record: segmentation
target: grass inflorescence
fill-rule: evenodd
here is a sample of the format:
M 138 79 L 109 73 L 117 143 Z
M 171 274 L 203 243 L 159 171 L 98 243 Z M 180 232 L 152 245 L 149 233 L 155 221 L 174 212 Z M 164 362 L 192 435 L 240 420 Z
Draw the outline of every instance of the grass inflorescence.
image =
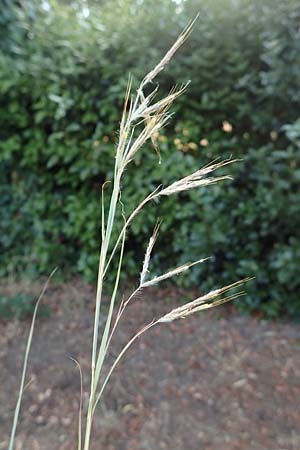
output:
M 215 177 L 213 172 L 236 161 L 232 159 L 212 163 L 189 174 L 167 186 L 160 185 L 146 196 L 126 218 L 125 207 L 121 201 L 121 181 L 126 168 L 141 150 L 145 143 L 151 140 L 157 152 L 156 139 L 157 134 L 168 123 L 171 117 L 170 109 L 174 101 L 183 94 L 188 85 L 171 89 L 168 95 L 158 101 L 154 101 L 159 89 L 153 82 L 186 40 L 192 29 L 193 21 L 183 32 L 159 63 L 145 76 L 134 95 L 132 91 L 132 80 L 129 78 L 118 135 L 118 142 L 116 146 L 114 174 L 108 212 L 104 208 L 104 189 L 102 189 L 102 208 L 101 243 L 100 250 L 91 357 L 91 380 L 87 413 L 82 412 L 82 400 L 80 406 L 78 433 L 78 450 L 89 450 L 91 446 L 91 436 L 95 410 L 115 368 L 125 353 L 137 338 L 154 326 L 161 325 L 189 316 L 200 311 L 220 305 L 241 295 L 241 291 L 235 291 L 246 279 L 212 291 L 197 298 L 144 325 L 127 343 L 116 357 L 103 378 L 103 368 L 111 340 L 127 306 L 136 295 L 145 289 L 158 284 L 165 280 L 181 274 L 195 265 L 205 263 L 206 258 L 184 264 L 154 277 L 149 276 L 152 254 L 159 230 L 159 222 L 155 227 L 146 249 L 144 260 L 141 264 L 141 273 L 137 286 L 129 296 L 121 301 L 114 316 L 118 296 L 127 229 L 146 204 L 161 197 L 179 194 L 186 191 L 230 179 L 229 175 Z M 118 258 L 118 264 L 103 330 L 99 331 L 105 277 L 113 258 Z M 28 358 L 32 337 L 36 313 L 35 314 L 28 341 L 22 380 L 9 450 L 13 450 L 14 439 L 24 386 Z M 115 219 L 119 209 L 124 219 L 124 224 L 117 238 L 113 241 L 113 232 L 115 225 Z

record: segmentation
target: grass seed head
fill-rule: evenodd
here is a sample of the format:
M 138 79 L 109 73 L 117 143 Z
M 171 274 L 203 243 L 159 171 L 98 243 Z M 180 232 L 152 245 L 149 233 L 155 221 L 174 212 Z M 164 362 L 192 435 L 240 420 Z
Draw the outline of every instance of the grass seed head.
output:
M 172 310 L 168 313 L 161 317 L 158 321 L 158 323 L 166 323 L 171 322 L 178 319 L 184 318 L 197 312 L 207 309 L 215 307 L 239 297 L 245 293 L 242 291 L 236 292 L 223 298 L 222 295 L 235 288 L 243 284 L 252 278 L 247 278 L 215 290 L 211 291 L 204 295 L 199 297 L 192 301 Z M 221 296 L 221 298 L 217 298 Z

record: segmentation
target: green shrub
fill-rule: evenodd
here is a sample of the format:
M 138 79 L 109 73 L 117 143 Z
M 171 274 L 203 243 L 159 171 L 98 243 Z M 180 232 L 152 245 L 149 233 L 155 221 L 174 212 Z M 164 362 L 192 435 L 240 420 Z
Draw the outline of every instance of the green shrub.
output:
M 206 286 L 213 286 L 216 282 L 216 274 L 225 282 L 236 276 L 254 275 L 256 279 L 247 286 L 247 298 L 240 303 L 242 308 L 259 309 L 271 316 L 275 316 L 284 311 L 292 315 L 299 314 L 299 277 L 300 223 L 298 190 L 300 178 L 300 152 L 292 145 L 283 150 L 277 150 L 272 144 L 258 149 L 249 149 L 239 167 L 235 169 L 234 182 L 226 188 L 218 186 L 212 188 L 204 197 L 192 198 L 194 202 L 198 200 L 198 207 L 204 219 L 200 222 L 196 213 L 186 209 L 184 214 L 178 209 L 179 219 L 183 218 L 192 225 L 189 230 L 181 229 L 179 220 L 178 227 L 174 236 L 178 243 L 178 249 L 181 245 L 188 250 L 183 257 L 199 257 L 199 248 L 202 255 L 215 254 L 212 259 L 198 274 L 195 270 L 194 283 L 199 279 L 205 280 Z
M 91 280 L 95 273 L 100 222 L 93 213 L 99 209 L 102 183 L 111 178 L 116 139 L 114 130 L 120 114 L 126 79 L 122 74 L 131 72 L 138 78 L 156 62 L 186 22 L 200 9 L 200 15 L 187 48 L 183 48 L 159 80 L 163 91 L 175 80 L 185 82 L 187 72 L 192 81 L 186 94 L 179 99 L 173 120 L 175 135 L 166 128 L 165 134 L 158 137 L 163 163 L 157 167 L 152 160 L 158 157 L 151 147 L 146 147 L 134 163 L 143 165 L 143 171 L 134 171 L 134 165 L 129 167 L 123 194 L 131 209 L 162 180 L 166 183 L 218 157 L 239 156 L 244 160 L 232 169 L 234 183 L 211 187 L 203 192 L 184 194 L 178 199 L 166 199 L 160 205 L 164 219 L 156 257 L 158 266 L 167 268 L 174 255 L 182 261 L 213 255 L 209 263 L 192 272 L 186 283 L 195 285 L 215 285 L 221 279 L 230 283 L 239 276 L 256 275 L 256 281 L 249 286 L 248 301 L 241 303 L 241 307 L 261 310 L 272 317 L 284 311 L 294 315 L 299 311 L 299 215 L 297 211 L 297 187 L 299 183 L 299 146 L 300 56 L 298 51 L 300 8 L 296 0 L 279 1 L 241 0 L 223 2 L 221 9 L 219 1 L 189 0 L 182 4 L 180 17 L 174 12 L 178 6 L 169 0 L 140 2 L 120 0 L 91 8 L 88 19 L 80 14 L 80 1 L 76 9 L 52 3 L 48 13 L 32 1 L 29 9 L 17 10 L 21 29 L 26 31 L 26 39 L 16 34 L 12 48 L 0 54 L 0 123 L 1 127 L 0 160 L 3 169 L 0 187 L 3 232 L 0 236 L 0 273 L 20 271 L 48 273 L 52 265 L 59 265 L 67 274 L 82 273 Z M 144 255 L 144 234 L 151 232 L 156 215 L 153 204 L 135 221 L 127 242 L 129 250 L 126 262 L 129 277 L 137 272 L 133 256 Z

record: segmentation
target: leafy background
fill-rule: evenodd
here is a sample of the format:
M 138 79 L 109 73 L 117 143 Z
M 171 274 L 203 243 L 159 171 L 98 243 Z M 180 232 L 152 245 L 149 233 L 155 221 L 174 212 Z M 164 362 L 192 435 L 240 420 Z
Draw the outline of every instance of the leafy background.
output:
M 240 308 L 260 311 L 271 317 L 284 313 L 296 317 L 300 311 L 300 216 L 299 212 L 300 150 L 300 124 L 299 117 L 300 95 L 300 6 L 298 0 L 188 0 L 176 3 L 170 0 L 125 0 L 64 2 L 1 0 L 0 24 L 0 159 L 1 163 L 0 196 L 1 214 L 0 275 L 49 273 L 54 265 L 58 265 L 65 278 L 81 272 L 88 281 L 94 281 L 99 248 L 100 204 L 101 184 L 112 177 L 115 145 L 128 72 L 132 73 L 136 82 L 156 63 L 190 19 L 200 12 L 191 37 L 159 79 L 161 91 L 166 93 L 174 84 L 193 80 L 187 92 L 177 103 L 172 122 L 158 138 L 163 164 L 157 165 L 157 155 L 150 146 L 144 148 L 134 163 L 129 166 L 124 179 L 122 198 L 128 214 L 157 184 L 170 182 L 218 157 L 242 158 L 239 163 L 227 168 L 234 180 L 165 200 L 146 208 L 135 221 L 128 237 L 124 272 L 129 278 L 139 271 L 147 239 L 159 215 L 163 220 L 152 268 L 157 273 L 173 265 L 211 255 L 211 260 L 177 281 L 183 285 L 207 289 L 253 275 L 257 278 L 247 285 L 247 298 L 240 303 Z

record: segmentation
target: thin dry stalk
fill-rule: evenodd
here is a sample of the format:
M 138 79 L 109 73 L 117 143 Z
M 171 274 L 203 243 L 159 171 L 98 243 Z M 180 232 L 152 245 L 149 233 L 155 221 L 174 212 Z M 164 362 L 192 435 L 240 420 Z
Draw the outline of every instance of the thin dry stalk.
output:
M 58 268 L 55 268 L 51 273 L 43 287 L 43 288 L 35 305 L 33 316 L 29 333 L 26 344 L 23 366 L 20 384 L 16 407 L 15 408 L 13 421 L 11 433 L 8 448 L 8 450 L 13 450 L 15 443 L 15 439 L 18 422 L 22 402 L 23 394 L 26 388 L 25 382 L 27 373 L 28 361 L 31 348 L 32 340 L 34 332 L 36 320 L 40 303 L 42 300 L 48 287 L 51 280 Z

